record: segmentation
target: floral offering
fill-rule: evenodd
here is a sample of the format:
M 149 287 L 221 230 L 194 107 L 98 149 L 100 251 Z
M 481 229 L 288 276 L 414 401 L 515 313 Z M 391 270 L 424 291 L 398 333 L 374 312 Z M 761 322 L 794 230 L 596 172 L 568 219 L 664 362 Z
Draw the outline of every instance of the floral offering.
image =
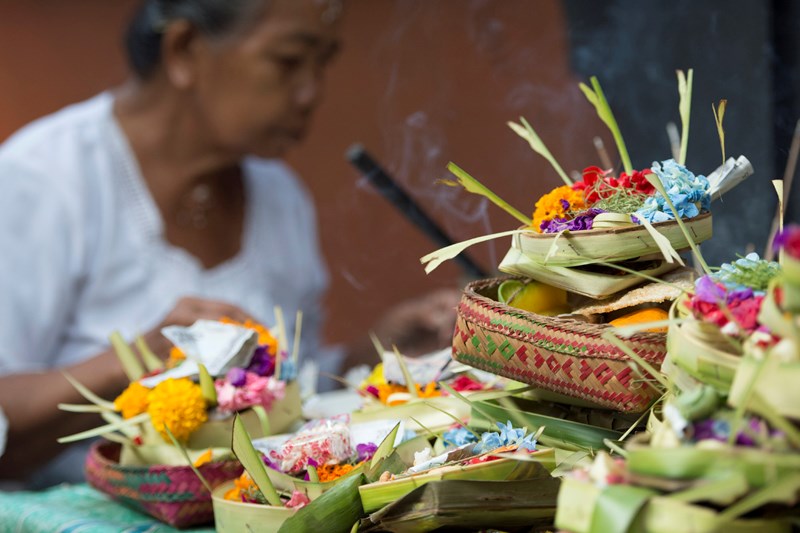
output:
M 697 278 L 694 294 L 688 300 L 687 305 L 696 319 L 718 325 L 724 334 L 739 337 L 747 337 L 760 328 L 758 317 L 769 282 L 780 273 L 780 266 L 776 263 L 763 260 L 754 252 L 729 264 L 723 264 L 717 272 Z
M 647 179 L 646 174 L 656 175 L 681 218 L 693 218 L 710 210 L 709 182 L 703 175 L 696 176 L 684 166 L 670 159 L 662 162 L 654 162 L 649 170 L 622 172 L 618 178 L 613 176 L 612 170 L 604 170 L 595 166 L 584 169 L 581 181 L 559 187 L 537 200 L 532 223 L 533 230 L 543 233 L 557 233 L 565 230 L 576 231 L 593 229 L 594 218 L 603 213 L 630 214 L 634 223 L 643 218 L 652 223 L 668 221 L 676 218 L 664 197 Z

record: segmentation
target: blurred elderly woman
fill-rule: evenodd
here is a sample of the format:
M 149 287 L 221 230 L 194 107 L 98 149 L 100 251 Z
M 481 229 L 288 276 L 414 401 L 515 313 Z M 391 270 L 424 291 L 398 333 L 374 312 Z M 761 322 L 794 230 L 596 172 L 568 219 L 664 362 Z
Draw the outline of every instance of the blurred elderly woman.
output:
M 288 317 L 301 308 L 305 314 L 302 345 L 304 356 L 334 362 L 320 347 L 321 298 L 328 279 L 318 245 L 314 209 L 305 188 L 277 157 L 303 138 L 322 95 L 323 73 L 337 51 L 341 3 L 335 0 L 146 0 L 129 27 L 126 44 L 133 75 L 126 85 L 65 109 L 23 128 L 0 148 L 0 249 L 5 250 L 0 270 L 0 402 L 9 420 L 9 444 L 0 464 L 0 478 L 30 478 L 35 486 L 80 478 L 83 457 L 65 453 L 48 463 L 60 450 L 54 439 L 97 424 L 86 417 L 64 415 L 55 408 L 59 402 L 81 402 L 61 373 L 64 369 L 100 396 L 113 398 L 128 382 L 108 344 L 108 334 L 117 329 L 128 339 L 143 331 L 151 349 L 166 357 L 168 344 L 158 331 L 167 324 L 188 325 L 201 318 L 232 317 L 273 323 L 273 306 L 281 306 Z M 425 333 L 425 318 L 453 305 L 452 296 L 427 305 L 427 315 L 409 306 L 395 313 L 394 326 Z

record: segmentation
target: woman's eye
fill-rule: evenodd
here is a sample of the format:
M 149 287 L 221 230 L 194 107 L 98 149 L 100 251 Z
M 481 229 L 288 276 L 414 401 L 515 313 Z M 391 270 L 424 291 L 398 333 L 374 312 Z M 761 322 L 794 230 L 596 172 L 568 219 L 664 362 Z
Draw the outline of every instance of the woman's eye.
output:
M 299 56 L 273 56 L 273 61 L 282 69 L 286 71 L 291 71 L 296 69 L 300 67 L 303 63 L 303 58 Z

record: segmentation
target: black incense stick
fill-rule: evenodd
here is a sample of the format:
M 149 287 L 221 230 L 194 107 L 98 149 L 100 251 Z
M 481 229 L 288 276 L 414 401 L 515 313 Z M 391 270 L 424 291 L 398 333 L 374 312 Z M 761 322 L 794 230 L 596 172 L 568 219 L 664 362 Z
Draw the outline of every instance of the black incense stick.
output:
M 347 160 L 352 164 L 365 176 L 381 195 L 394 205 L 408 219 L 436 244 L 442 247 L 454 244 L 453 240 L 447 235 L 387 173 L 366 151 L 360 144 L 354 144 L 346 152 Z M 486 274 L 470 257 L 462 253 L 454 259 L 470 277 L 485 278 Z

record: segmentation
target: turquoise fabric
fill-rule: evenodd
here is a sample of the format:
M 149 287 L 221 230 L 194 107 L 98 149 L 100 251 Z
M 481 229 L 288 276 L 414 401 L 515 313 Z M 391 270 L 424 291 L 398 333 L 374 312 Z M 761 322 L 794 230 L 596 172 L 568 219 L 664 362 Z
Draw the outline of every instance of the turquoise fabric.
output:
M 0 492 L 0 532 L 6 533 L 172 533 L 180 531 L 196 533 L 212 533 L 214 528 L 201 528 L 178 530 L 157 521 L 150 517 L 123 506 L 85 484 L 79 485 L 61 485 L 42 492 Z

